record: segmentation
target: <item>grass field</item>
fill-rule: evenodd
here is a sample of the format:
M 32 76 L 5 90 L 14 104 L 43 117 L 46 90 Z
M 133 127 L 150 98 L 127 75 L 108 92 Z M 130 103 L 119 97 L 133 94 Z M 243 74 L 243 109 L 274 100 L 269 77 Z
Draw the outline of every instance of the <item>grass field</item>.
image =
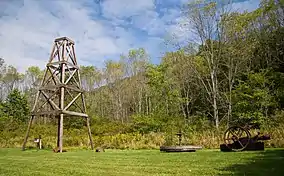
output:
M 223 153 L 216 150 L 203 150 L 192 153 L 162 153 L 157 150 L 107 150 L 103 153 L 95 153 L 94 151 L 86 150 L 69 151 L 61 154 L 53 152 L 49 150 L 32 150 L 22 151 L 19 149 L 0 149 L 0 175 L 7 176 L 25 175 L 28 176 L 37 175 L 35 176 L 46 175 L 58 176 L 63 175 L 87 175 L 94 176 L 99 175 L 116 176 L 139 175 L 143 176 L 150 175 L 195 175 L 200 176 L 204 175 L 208 176 L 213 175 L 230 175 L 263 176 L 272 175 L 270 176 L 284 175 L 284 149 L 268 149 L 264 152 L 249 152 L 227 153 Z

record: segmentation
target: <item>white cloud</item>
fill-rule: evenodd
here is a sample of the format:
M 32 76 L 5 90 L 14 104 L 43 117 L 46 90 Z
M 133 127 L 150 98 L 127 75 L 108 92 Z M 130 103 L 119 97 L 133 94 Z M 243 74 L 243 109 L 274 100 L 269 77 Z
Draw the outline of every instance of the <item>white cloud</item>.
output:
M 174 3 L 178 4 L 179 1 L 168 0 L 164 0 L 161 2 L 157 0 L 138 0 L 133 3 L 133 0 L 105 0 L 102 4 L 103 15 L 107 18 L 111 19 L 115 21 L 119 24 L 126 25 L 126 24 L 130 25 L 135 28 L 147 32 L 151 36 L 162 35 L 166 32 L 167 24 L 176 17 L 179 13 L 179 9 L 174 9 L 173 7 L 169 6 L 166 8 L 160 10 L 163 11 L 164 15 L 159 14 L 157 10 L 157 5 L 160 5 L 162 3 Z
M 132 18 L 132 23 L 135 27 L 148 33 L 148 35 L 152 36 L 156 36 L 165 37 L 164 35 L 167 33 L 167 29 L 169 28 L 171 24 L 175 23 L 176 19 L 180 16 L 180 11 L 179 9 L 163 8 L 165 9 L 161 9 L 161 13 L 163 13 L 163 15 L 162 15 L 155 11 L 154 10 L 150 11 L 146 11 L 142 14 L 136 16 Z
M 97 66 L 101 66 L 108 55 L 114 56 L 126 51 L 130 47 L 130 43 L 136 43 L 135 39 L 122 28 L 118 29 L 113 29 L 113 24 L 102 20 L 94 19 L 95 8 L 86 8 L 83 4 L 87 2 L 71 1 L 52 1 L 47 4 L 43 1 L 39 1 L 25 0 L 22 5 L 21 3 L 17 4 L 1 1 L 0 10 L 5 9 L 5 16 L 0 18 L 0 57 L 4 58 L 7 64 L 13 65 L 21 71 L 32 65 L 37 65 L 43 68 L 47 62 L 52 45 L 55 38 L 63 36 L 67 36 L 75 41 L 75 50 L 79 64 L 91 63 Z M 115 32 L 118 37 L 113 36 L 111 32 Z
M 134 16 L 143 13 L 147 10 L 153 10 L 155 7 L 154 0 L 135 0 L 137 1 L 129 0 L 105 0 L 104 2 L 103 0 L 102 7 L 104 16 L 111 18 L 120 18 Z

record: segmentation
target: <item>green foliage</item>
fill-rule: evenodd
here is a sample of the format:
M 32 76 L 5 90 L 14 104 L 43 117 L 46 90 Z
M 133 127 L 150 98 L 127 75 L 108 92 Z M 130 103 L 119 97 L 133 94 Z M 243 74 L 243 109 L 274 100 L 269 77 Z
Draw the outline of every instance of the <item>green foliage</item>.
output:
M 86 119 L 84 118 L 78 117 L 74 116 L 76 117 L 71 117 L 65 118 L 64 123 L 65 128 L 70 129 L 82 129 L 85 125 L 86 127 Z
M 181 91 L 178 87 L 178 82 L 176 82 L 175 78 L 172 74 L 174 68 L 173 67 L 170 63 L 165 62 L 162 64 L 157 66 L 149 65 L 146 72 L 147 84 L 149 87 L 151 93 L 151 97 L 153 97 L 153 102 L 157 103 L 156 104 L 156 107 L 152 113 L 157 114 L 164 114 L 166 115 L 179 113 L 179 107 L 178 109 L 179 104 L 183 101 L 182 97 L 180 95 L 180 91 Z
M 4 108 L 2 103 L 0 101 L 0 131 L 4 130 L 6 127 L 6 123 L 8 122 L 8 118 L 6 114 L 4 112 Z
M 3 108 L 2 106 L 3 111 L 7 117 L 11 118 L 12 120 L 20 123 L 25 122 L 27 122 L 28 117 L 29 113 L 29 109 L 26 96 L 22 94 L 19 90 L 15 89 L 12 91 L 11 91 L 6 100 L 3 104 Z
M 235 120 L 242 122 L 242 123 L 255 122 L 263 124 L 265 123 L 266 118 L 268 118 L 268 112 L 271 112 L 271 109 L 275 109 L 277 107 L 277 103 L 274 96 L 271 93 L 269 88 L 272 84 L 267 76 L 267 72 L 265 70 L 258 73 L 249 73 L 244 76 L 246 76 L 244 80 L 239 80 L 238 84 L 233 92 L 233 101 L 235 102 L 234 106 L 234 116 Z
M 42 79 L 43 79 L 43 75 L 44 71 L 43 71 L 37 66 L 32 66 L 28 68 L 26 72 L 26 75 L 25 76 L 29 79 L 29 83 L 31 87 L 35 87 L 39 86 L 41 78 Z
M 132 116 L 131 130 L 145 134 L 153 132 L 164 132 L 168 133 L 177 132 L 180 130 L 183 130 L 189 127 L 187 125 L 182 117 L 183 116 L 177 116 L 164 114 L 160 112 L 156 113 L 155 115 L 155 113 L 148 115 L 141 115 L 137 114 Z
M 111 120 L 104 118 L 92 118 L 91 120 L 92 128 L 91 126 L 92 132 L 92 134 L 100 136 L 103 135 L 113 135 L 121 133 L 126 133 L 129 131 L 129 127 L 128 124 L 123 123 Z
M 152 131 L 159 131 L 160 127 L 161 127 L 158 121 L 152 117 L 151 116 L 135 115 L 133 117 L 133 130 L 142 133 L 148 133 Z

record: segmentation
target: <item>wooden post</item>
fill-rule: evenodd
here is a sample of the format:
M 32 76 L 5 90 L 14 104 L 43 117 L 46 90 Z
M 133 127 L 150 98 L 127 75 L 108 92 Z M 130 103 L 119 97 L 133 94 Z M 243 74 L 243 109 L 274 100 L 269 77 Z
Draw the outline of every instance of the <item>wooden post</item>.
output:
M 92 137 L 90 126 L 90 124 L 89 120 L 90 120 L 88 116 L 87 115 L 87 120 L 86 118 L 87 123 L 88 133 L 91 146 L 91 149 L 94 150 L 94 147 Z M 81 93 L 81 97 L 83 106 L 84 113 L 86 113 L 87 109 L 86 107 L 85 98 L 83 93 Z M 81 81 L 80 72 L 78 69 L 78 73 L 79 83 L 80 85 L 79 86 L 81 87 Z
M 59 122 L 60 122 L 58 126 L 59 128 L 59 137 L 58 135 L 59 141 L 59 149 L 60 153 L 62 153 L 63 141 L 63 121 L 64 115 L 62 112 L 60 115 Z M 64 64 L 65 58 L 64 54 L 65 46 L 66 41 L 62 41 L 64 42 L 62 49 L 62 57 L 63 63 L 61 63 L 61 84 L 64 84 L 65 82 L 65 62 Z M 60 98 L 60 109 L 61 111 L 64 110 L 64 86 L 61 87 Z
M 87 119 L 87 124 L 89 139 L 90 139 L 91 149 L 94 150 L 93 142 L 91 132 L 89 120 L 89 117 L 87 117 L 86 121 Z
M 29 121 L 28 127 L 26 133 L 22 147 L 22 150 L 25 150 L 25 146 L 28 138 L 29 133 L 32 123 L 34 116 L 31 116 L 30 120 Z
M 61 114 L 60 113 L 60 117 L 59 132 L 59 137 L 58 135 L 59 141 L 59 149 L 60 153 L 62 153 L 63 143 L 63 116 L 65 115 Z
M 88 119 L 86 119 L 87 123 L 88 133 L 91 146 L 91 149 L 94 150 L 93 142 L 91 133 L 90 124 L 89 119 L 90 121 L 89 117 L 85 117 Z M 81 94 L 83 107 L 85 114 L 86 112 L 86 108 L 85 99 L 83 94 Z M 81 83 L 81 80 L 80 81 Z
M 42 149 L 42 144 L 41 135 L 39 135 L 39 149 Z
M 58 118 L 57 121 L 57 149 L 61 148 L 60 147 L 60 115 L 58 115 L 57 118 Z

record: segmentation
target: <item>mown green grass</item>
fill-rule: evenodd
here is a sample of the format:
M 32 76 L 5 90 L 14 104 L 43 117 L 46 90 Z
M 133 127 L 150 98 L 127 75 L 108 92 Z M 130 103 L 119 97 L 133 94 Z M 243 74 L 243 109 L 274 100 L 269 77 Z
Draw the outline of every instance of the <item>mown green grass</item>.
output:
M 208 176 L 213 175 L 255 175 L 259 176 L 270 175 L 284 175 L 284 149 L 269 149 L 263 152 L 248 152 L 224 153 L 217 150 L 203 150 L 192 153 L 162 153 L 158 150 L 107 150 L 103 153 L 98 153 L 88 150 L 75 150 L 64 153 L 54 153 L 49 150 L 29 150 L 23 151 L 14 148 L 12 149 L 0 149 L 0 175 L 7 176 L 25 175 L 29 176 L 36 175 L 38 176 L 43 175 L 59 176 L 64 175 L 90 175 L 94 176 L 99 175 L 116 176 L 139 175 L 143 176 L 166 175 L 196 175 L 200 176 L 204 175 Z

